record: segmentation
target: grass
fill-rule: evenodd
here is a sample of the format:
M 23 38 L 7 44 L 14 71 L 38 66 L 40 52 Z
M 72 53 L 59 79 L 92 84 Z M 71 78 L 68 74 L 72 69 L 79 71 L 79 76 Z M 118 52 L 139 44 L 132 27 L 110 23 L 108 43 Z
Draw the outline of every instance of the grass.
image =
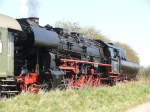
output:
M 86 88 L 78 90 L 71 90 L 61 91 L 57 90 L 48 92 L 41 92 L 38 94 L 32 94 L 24 93 L 15 97 L 8 99 L 2 99 L 0 102 L 0 112 L 123 112 L 125 111 L 132 106 L 145 102 L 146 100 L 150 100 L 150 82 L 148 81 L 139 81 L 135 82 L 131 82 L 123 84 L 119 84 L 116 86 L 111 87 L 91 88 Z

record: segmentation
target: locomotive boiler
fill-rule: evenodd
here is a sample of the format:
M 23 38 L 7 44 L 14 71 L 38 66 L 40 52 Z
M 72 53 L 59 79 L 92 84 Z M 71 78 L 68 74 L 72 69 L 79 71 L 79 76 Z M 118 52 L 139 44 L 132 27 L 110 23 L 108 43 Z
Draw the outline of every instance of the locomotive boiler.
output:
M 55 28 L 49 25 L 43 26 L 39 26 L 39 18 L 32 17 L 28 18 L 13 19 L 13 18 L 4 15 L 0 15 L 0 95 L 7 95 L 16 94 L 22 91 L 27 91 L 37 93 L 40 88 L 48 89 L 61 88 L 68 88 L 66 87 L 75 88 L 80 88 L 86 85 L 91 86 L 99 86 L 103 84 L 109 84 L 111 85 L 116 83 L 116 81 L 129 80 L 135 79 L 139 69 L 139 65 L 135 63 L 128 61 L 124 49 L 117 47 L 111 43 L 107 43 L 100 40 L 93 40 L 85 38 L 80 33 L 74 32 L 66 32 L 61 28 Z

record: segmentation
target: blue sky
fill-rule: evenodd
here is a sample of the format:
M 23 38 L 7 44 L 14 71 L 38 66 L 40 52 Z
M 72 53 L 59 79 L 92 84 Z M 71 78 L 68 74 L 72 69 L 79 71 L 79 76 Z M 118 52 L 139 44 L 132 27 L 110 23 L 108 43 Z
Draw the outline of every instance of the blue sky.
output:
M 40 4 L 39 11 L 38 13 L 40 18 L 40 24 L 44 25 L 48 23 L 52 25 L 54 25 L 56 21 L 62 20 L 67 21 L 76 22 L 80 24 L 80 25 L 84 27 L 86 26 L 90 26 L 94 27 L 101 32 L 101 33 L 109 38 L 114 41 L 119 41 L 125 43 L 129 45 L 136 51 L 140 58 L 141 64 L 141 65 L 146 66 L 150 65 L 150 49 L 149 51 L 150 45 L 150 0 L 39 0 Z M 0 13 L 1 13 L 17 18 L 22 17 L 26 17 L 28 16 L 27 11 L 26 0 L 1 0 L 0 3 Z

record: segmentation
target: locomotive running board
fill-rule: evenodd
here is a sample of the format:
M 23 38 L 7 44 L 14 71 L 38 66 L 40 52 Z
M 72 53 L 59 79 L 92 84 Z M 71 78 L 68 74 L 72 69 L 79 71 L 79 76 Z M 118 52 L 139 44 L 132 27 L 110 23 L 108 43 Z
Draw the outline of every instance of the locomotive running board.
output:
M 61 61 L 66 62 L 73 62 L 77 63 L 90 64 L 97 64 L 99 66 L 111 67 L 111 64 L 106 64 L 94 62 L 86 61 L 79 60 L 69 59 L 61 59 Z

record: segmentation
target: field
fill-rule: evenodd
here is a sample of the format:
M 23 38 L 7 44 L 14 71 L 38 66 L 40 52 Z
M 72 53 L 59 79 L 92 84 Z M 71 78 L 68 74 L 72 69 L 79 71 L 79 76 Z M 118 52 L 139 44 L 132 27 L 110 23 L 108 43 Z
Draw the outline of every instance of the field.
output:
M 142 81 L 131 82 L 119 84 L 115 85 L 117 86 L 110 87 L 90 88 L 85 88 L 78 90 L 71 90 L 61 91 L 57 90 L 48 92 L 41 92 L 38 94 L 34 94 L 22 93 L 22 94 L 12 98 L 8 99 L 2 99 L 0 102 L 0 112 L 123 112 L 127 110 L 129 108 L 135 105 L 140 104 L 149 100 L 150 102 L 150 81 L 146 80 L 142 80 Z

